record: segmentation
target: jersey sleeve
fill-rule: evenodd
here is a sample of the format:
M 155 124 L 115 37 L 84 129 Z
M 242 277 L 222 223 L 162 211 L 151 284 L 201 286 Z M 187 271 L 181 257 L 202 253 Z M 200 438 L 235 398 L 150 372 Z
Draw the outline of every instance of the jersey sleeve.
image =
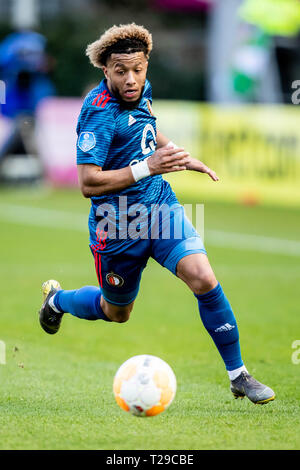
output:
M 87 106 L 89 107 L 83 108 L 79 117 L 76 131 L 78 136 L 77 141 L 77 164 L 94 164 L 102 167 L 106 160 L 114 136 L 116 123 L 112 112 L 110 111 L 96 109 L 91 106 Z

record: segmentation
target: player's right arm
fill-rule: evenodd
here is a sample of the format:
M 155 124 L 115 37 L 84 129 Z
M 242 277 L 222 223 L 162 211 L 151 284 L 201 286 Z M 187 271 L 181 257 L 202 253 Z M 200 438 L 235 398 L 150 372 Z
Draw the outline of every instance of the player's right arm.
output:
M 83 195 L 87 198 L 120 191 L 135 183 L 135 180 L 132 171 L 132 167 L 130 166 L 115 170 L 102 170 L 102 167 L 95 164 L 78 164 L 78 179 L 80 188 Z M 185 170 L 186 164 L 189 160 L 189 154 L 182 149 L 173 149 L 169 147 L 163 147 L 154 152 L 147 160 L 150 176 Z
M 116 131 L 116 120 L 110 107 L 100 108 L 93 105 L 92 98 L 88 97 L 83 107 L 78 121 L 77 130 L 78 137 L 77 144 L 77 156 L 78 178 L 81 191 L 85 197 L 99 196 L 113 192 L 117 192 L 133 184 L 137 181 L 136 176 L 136 169 L 132 171 L 133 167 L 129 166 L 120 169 L 112 170 L 102 170 L 107 159 Z M 177 171 L 185 170 L 189 159 L 189 154 L 182 149 L 174 149 L 166 146 L 158 149 L 147 159 L 146 172 L 145 176 L 150 176 Z M 129 156 L 128 161 L 134 159 Z

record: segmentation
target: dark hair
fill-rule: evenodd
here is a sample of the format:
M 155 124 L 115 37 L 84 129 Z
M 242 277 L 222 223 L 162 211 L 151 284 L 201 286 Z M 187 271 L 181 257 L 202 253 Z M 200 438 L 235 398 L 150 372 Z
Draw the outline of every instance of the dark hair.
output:
M 108 59 L 113 53 L 120 54 L 129 54 L 139 52 L 143 52 L 146 57 L 147 51 L 147 45 L 141 41 L 136 39 L 122 39 L 107 48 L 103 54 L 101 58 L 102 61 L 105 66 L 106 64 Z

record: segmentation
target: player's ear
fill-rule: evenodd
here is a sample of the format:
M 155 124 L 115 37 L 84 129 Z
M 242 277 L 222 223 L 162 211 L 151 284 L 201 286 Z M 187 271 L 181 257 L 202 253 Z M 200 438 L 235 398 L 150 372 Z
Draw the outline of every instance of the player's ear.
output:
M 106 79 L 107 77 L 108 79 L 107 74 L 107 67 L 106 66 L 102 66 L 102 69 Z

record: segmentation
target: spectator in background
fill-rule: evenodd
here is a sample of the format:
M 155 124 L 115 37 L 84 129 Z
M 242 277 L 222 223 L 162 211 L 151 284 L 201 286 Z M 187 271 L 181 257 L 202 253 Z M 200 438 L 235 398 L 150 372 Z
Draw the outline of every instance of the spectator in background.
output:
M 46 40 L 42 35 L 32 31 L 23 31 L 13 33 L 6 37 L 0 45 L 0 79 L 5 82 L 6 90 L 6 104 L 1 106 L 1 111 L 2 115 L 11 119 L 14 121 L 12 131 L 5 141 L 0 147 L 0 163 L 6 155 L 20 153 L 27 153 L 26 145 L 26 141 L 32 141 L 32 133 L 34 126 L 34 116 L 38 104 L 43 98 L 51 96 L 55 94 L 54 86 L 48 76 L 48 59 L 45 52 Z

